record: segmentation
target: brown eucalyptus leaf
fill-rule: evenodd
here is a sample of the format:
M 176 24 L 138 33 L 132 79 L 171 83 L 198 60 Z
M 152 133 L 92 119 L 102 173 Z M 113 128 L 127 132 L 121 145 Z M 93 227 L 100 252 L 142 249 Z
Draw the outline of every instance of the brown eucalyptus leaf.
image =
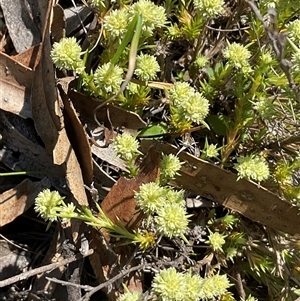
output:
M 33 70 L 23 65 L 5 54 L 0 52 L 0 95 L 1 99 L 0 104 L 0 109 L 16 114 L 24 118 L 32 118 L 31 107 L 31 87 L 33 80 Z
M 59 4 L 55 4 L 53 7 L 52 12 L 51 32 L 51 36 L 53 40 L 53 42 L 59 42 L 64 36 L 65 38 L 66 19 L 65 18 L 64 10 Z
M 86 185 L 90 186 L 92 181 L 93 175 L 93 169 L 92 154 L 90 145 L 85 131 L 83 126 L 80 121 L 74 108 L 62 86 L 59 84 L 58 86 L 61 98 L 63 102 L 64 106 L 63 112 L 65 128 L 67 132 L 70 142 L 75 152 L 78 161 L 80 165 L 81 170 L 84 182 Z
M 141 184 L 152 182 L 156 180 L 159 175 L 159 168 L 160 156 L 154 148 L 150 148 L 146 156 L 141 165 L 141 171 L 138 176 L 132 179 L 129 179 L 122 177 L 117 181 L 101 204 L 101 206 L 104 212 L 114 223 L 118 223 L 119 220 L 129 228 L 136 228 L 140 223 L 144 215 L 138 208 L 134 197 L 134 193 L 139 191 L 139 188 Z
M 51 48 L 49 32 L 49 19 L 53 1 L 49 1 L 47 13 L 45 15 L 43 40 L 37 57 L 38 61 L 34 74 L 34 82 L 32 86 L 32 113 L 36 128 L 45 145 L 47 152 L 53 159 L 53 163 L 57 165 L 61 165 L 65 166 L 67 183 L 69 188 L 75 199 L 75 203 L 77 202 L 82 205 L 88 205 L 87 198 L 84 187 L 80 166 L 73 149 L 69 141 L 64 125 L 63 116 L 60 108 L 61 104 L 59 103 L 53 66 L 50 55 Z
M 40 16 L 40 8 L 38 2 L 30 0 L 24 0 L 20 1 L 12 0 L 0 0 L 1 6 L 5 20 L 6 25 L 8 29 L 10 37 L 12 41 L 17 52 L 20 53 L 30 48 L 31 46 L 39 44 L 41 41 L 41 30 L 42 26 Z
M 0 213 L 1 211 L 0 220 L 0 227 L 1 227 L 11 222 L 21 215 L 33 205 L 35 199 L 39 192 L 46 188 L 50 187 L 50 179 L 45 178 L 38 182 L 32 182 L 31 180 L 27 179 L 22 182 L 13 188 L 0 194 Z
M 40 45 L 36 45 L 31 47 L 27 50 L 12 57 L 14 60 L 30 69 L 35 69 L 37 61 L 37 56 L 39 51 Z
M 133 112 L 127 111 L 123 109 L 110 104 L 101 109 L 97 111 L 97 119 L 101 122 L 107 122 L 107 108 L 109 111 L 109 116 L 111 123 L 114 127 L 124 128 L 128 130 L 133 130 L 135 131 L 139 129 L 144 128 L 146 124 L 139 115 Z M 84 119 L 91 122 L 94 122 L 94 118 L 93 115 L 94 109 L 98 106 L 100 102 L 93 98 L 87 95 L 78 92 L 73 89 L 70 89 L 69 96 L 76 110 L 80 115 Z M 109 128 L 111 124 L 105 124 L 106 127 Z
M 278 196 L 264 188 L 250 181 L 243 179 L 237 181 L 237 175 L 195 157 L 187 153 L 181 152 L 178 156 L 184 163 L 179 175 L 176 179 L 176 184 L 182 188 L 193 192 L 239 213 L 252 220 L 275 229 L 292 235 L 300 233 L 300 228 L 299 209 L 288 202 L 279 198 Z M 163 143 L 156 143 L 155 146 L 157 150 L 166 154 L 171 153 L 177 154 L 178 149 L 169 144 Z M 145 147 L 149 142 L 146 142 L 143 147 Z

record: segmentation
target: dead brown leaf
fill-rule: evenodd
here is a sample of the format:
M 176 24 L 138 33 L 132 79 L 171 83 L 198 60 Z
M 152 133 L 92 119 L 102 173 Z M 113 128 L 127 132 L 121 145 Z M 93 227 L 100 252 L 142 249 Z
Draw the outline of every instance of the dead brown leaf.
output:
M 143 161 L 141 165 L 141 171 L 139 175 L 133 179 L 129 179 L 122 177 L 117 181 L 101 204 L 101 207 L 106 215 L 110 218 L 113 222 L 118 223 L 118 219 L 129 228 L 136 228 L 140 222 L 144 215 L 137 207 L 136 202 L 134 198 L 134 193 L 139 191 L 139 188 L 141 184 L 155 181 L 159 175 L 159 168 L 160 156 L 154 148 L 150 148 L 147 153 L 147 155 Z
M 92 154 L 90 145 L 84 128 L 80 121 L 74 108 L 63 88 L 60 84 L 58 86 L 61 98 L 63 102 L 64 106 L 63 111 L 65 128 L 67 132 L 70 142 L 75 152 L 78 161 L 80 165 L 81 170 L 84 182 L 87 186 L 91 186 L 93 175 L 93 169 Z
M 107 122 L 107 108 L 109 111 L 109 116 L 111 123 L 114 127 L 124 128 L 128 130 L 136 131 L 137 130 L 145 127 L 146 123 L 142 120 L 138 114 L 134 113 L 112 105 L 109 105 L 97 111 L 97 119 L 101 122 Z M 95 108 L 99 105 L 99 101 L 91 97 L 84 94 L 78 92 L 73 89 L 70 89 L 69 94 L 70 99 L 71 99 L 76 110 L 80 115 L 82 117 L 87 121 L 94 122 L 93 112 Z M 110 124 L 103 124 L 108 128 L 110 127 Z
M 208 199 L 218 203 L 230 209 L 239 213 L 252 220 L 275 229 L 292 235 L 300 233 L 300 226 L 299 211 L 297 207 L 286 201 L 281 199 L 276 195 L 252 182 L 244 179 L 237 181 L 237 175 L 195 157 L 187 153 L 182 152 L 177 156 L 185 163 L 180 172 L 181 176 L 176 178 L 176 184 L 182 188 L 193 192 Z M 177 153 L 178 149 L 167 143 L 156 143 L 157 150 L 164 153 Z M 145 141 L 144 147 L 148 144 Z
M 1 211 L 0 220 L 0 227 L 1 227 L 11 222 L 19 216 L 21 215 L 34 204 L 35 197 L 37 196 L 39 192 L 46 188 L 50 186 L 50 180 L 45 178 L 38 182 L 32 182 L 31 180 L 27 179 L 22 182 L 18 185 L 13 188 L 5 192 L 0 195 L 0 213 Z
M 13 43 L 15 48 L 18 53 L 25 51 L 34 45 L 38 45 L 41 41 L 41 30 L 42 26 L 40 18 L 40 10 L 38 2 L 34 2 L 26 0 L 22 1 L 6 0 L 0 0 L 1 7 L 5 18 L 5 22 L 9 32 L 10 37 Z
M 37 58 L 37 63 L 34 74 L 34 79 L 32 87 L 32 113 L 36 128 L 45 145 L 47 152 L 53 159 L 54 164 L 65 166 L 66 174 L 66 178 L 69 188 L 75 199 L 75 203 L 77 202 L 81 205 L 88 205 L 84 184 L 79 163 L 72 147 L 69 141 L 64 125 L 63 117 L 58 99 L 54 70 L 50 55 L 51 48 L 49 32 L 49 19 L 53 1 L 49 1 L 45 18 L 43 36 L 43 40 Z
M 0 109 L 16 114 L 24 118 L 32 118 L 31 109 L 31 87 L 33 79 L 33 70 L 21 64 L 12 58 L 3 53 L 0 52 L 0 86 L 1 96 Z

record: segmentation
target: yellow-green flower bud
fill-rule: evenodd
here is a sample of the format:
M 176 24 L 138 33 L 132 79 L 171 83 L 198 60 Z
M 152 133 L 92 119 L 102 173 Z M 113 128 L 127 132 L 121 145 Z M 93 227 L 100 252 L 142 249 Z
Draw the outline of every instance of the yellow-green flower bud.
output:
M 147 82 L 147 81 L 155 79 L 157 74 L 160 70 L 160 67 L 155 57 L 148 54 L 142 54 L 136 57 L 136 68 L 134 72 L 137 77 L 142 80 Z
M 104 64 L 100 67 L 97 68 L 94 75 L 94 81 L 95 85 L 98 90 L 98 94 L 102 96 L 103 92 L 111 94 L 112 93 L 117 93 L 120 88 L 123 78 L 123 70 L 121 67 L 114 65 L 109 62 Z
M 77 43 L 75 37 L 70 37 L 72 38 L 64 38 L 59 41 L 54 43 L 53 48 L 51 52 L 51 57 L 53 62 L 56 66 L 56 67 L 60 69 L 74 70 L 79 74 L 83 72 L 84 70 L 84 66 L 83 61 L 80 57 L 81 53 L 81 48 Z

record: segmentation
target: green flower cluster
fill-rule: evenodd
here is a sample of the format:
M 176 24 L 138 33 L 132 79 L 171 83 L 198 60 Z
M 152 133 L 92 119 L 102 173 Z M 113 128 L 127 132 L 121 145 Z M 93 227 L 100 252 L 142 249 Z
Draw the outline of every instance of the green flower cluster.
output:
M 258 102 L 252 102 L 253 104 L 253 108 L 258 112 L 259 116 L 263 119 L 268 119 L 273 116 L 274 116 L 275 112 L 273 101 L 271 98 L 262 98 L 256 101 Z
M 223 235 L 218 232 L 212 232 L 209 230 L 210 235 L 209 233 L 208 241 L 205 242 L 207 243 L 212 247 L 213 251 L 218 251 L 223 252 L 222 246 L 226 243 L 225 238 L 228 235 Z
M 153 80 L 156 78 L 156 74 L 160 71 L 160 67 L 155 57 L 151 55 L 147 54 L 141 54 L 137 56 L 136 61 L 136 67 L 134 73 L 141 80 L 148 82 L 149 80 Z
M 120 66 L 114 65 L 109 62 L 110 63 L 106 63 L 96 69 L 94 76 L 94 82 L 97 89 L 97 94 L 102 95 L 104 93 L 110 94 L 117 93 L 120 88 L 123 78 L 123 70 Z
M 144 250 L 155 244 L 155 239 L 154 234 L 146 231 L 142 234 L 136 231 L 129 232 L 122 223 L 116 224 L 108 218 L 98 204 L 96 204 L 99 213 L 96 217 L 89 208 L 85 206 L 81 208 L 76 209 L 73 203 L 66 205 L 64 201 L 64 197 L 61 197 L 57 191 L 51 192 L 48 188 L 38 194 L 35 200 L 35 210 L 45 221 L 49 221 L 47 228 L 48 229 L 52 222 L 56 220 L 60 217 L 67 220 L 74 219 L 78 219 L 83 221 L 87 224 L 97 229 L 103 228 L 107 230 L 111 236 L 128 240 L 133 243 L 138 243 L 141 250 Z
M 171 122 L 174 127 L 181 129 L 190 128 L 192 122 L 199 124 L 205 124 L 204 119 L 208 115 L 209 109 L 209 102 L 201 93 L 197 92 L 185 82 L 176 82 L 170 90 L 170 99 L 173 103 L 170 108 L 171 112 Z
M 84 71 L 84 64 L 82 59 L 80 58 L 81 54 L 81 48 L 77 43 L 76 39 L 73 37 L 69 38 L 64 38 L 60 40 L 61 41 L 53 43 L 53 48 L 50 54 L 53 62 L 56 66 L 58 69 L 74 70 L 79 74 L 83 73 Z
M 178 173 L 178 172 L 180 169 L 182 164 L 177 156 L 173 155 L 174 154 L 170 154 L 168 155 L 163 155 L 162 158 L 160 165 L 161 169 L 160 176 L 160 182 L 163 183 L 169 180 L 173 180 Z
M 179 273 L 172 267 L 167 269 L 162 270 L 157 274 L 155 276 L 152 285 L 152 292 L 158 296 L 159 300 L 170 301 L 193 301 L 210 299 L 219 297 L 226 293 L 227 290 L 231 285 L 228 280 L 226 275 L 221 275 L 217 274 L 211 277 L 206 278 L 202 278 L 197 275 L 193 275 L 190 273 L 182 274 L 184 273 Z
M 235 42 L 231 44 L 228 43 L 228 47 L 225 50 L 223 54 L 226 59 L 228 60 L 228 64 L 232 66 L 237 69 L 241 70 L 242 72 L 246 74 L 252 71 L 251 67 L 250 66 L 249 60 L 251 57 L 251 52 L 244 46 Z
M 166 16 L 165 9 L 161 6 L 156 6 L 153 2 L 146 0 L 139 0 L 139 1 L 129 6 L 125 6 L 120 10 L 114 10 L 109 14 L 105 16 L 104 21 L 104 28 L 109 36 L 114 39 L 115 38 L 122 39 L 127 31 L 128 25 L 133 19 L 137 15 L 141 14 L 143 18 L 142 23 L 142 36 L 147 37 L 152 36 L 155 29 L 160 28 L 164 26 L 166 22 Z
M 135 162 L 136 158 L 142 153 L 138 150 L 139 148 L 139 143 L 133 136 L 126 132 L 122 134 L 117 136 L 114 140 L 113 147 L 115 150 L 118 156 L 122 159 L 127 163 L 129 170 L 129 174 L 132 176 L 136 176 L 138 173 L 139 169 L 135 164 Z
M 148 215 L 155 215 L 154 219 L 157 229 L 160 234 L 165 235 L 169 237 L 179 236 L 185 239 L 184 234 L 187 229 L 189 221 L 188 218 L 189 217 L 186 213 L 185 205 L 185 201 L 183 197 L 183 191 L 175 191 L 169 187 L 161 186 L 157 183 L 153 182 L 149 182 L 151 183 L 141 184 L 139 192 L 135 192 L 135 196 L 138 206 Z
M 238 179 L 243 178 L 251 179 L 255 181 L 260 182 L 268 179 L 270 175 L 269 168 L 265 160 L 260 157 L 252 155 L 249 156 L 237 158 L 237 162 L 234 166 L 238 173 Z
M 136 292 L 129 292 L 129 291 L 119 296 L 118 301 L 140 301 L 144 300 L 142 298 L 142 293 Z
M 220 14 L 223 10 L 223 8 L 225 4 L 223 0 L 194 0 L 194 5 L 195 9 L 205 17 L 212 18 Z
M 287 25 L 287 29 L 289 33 L 289 36 L 294 43 L 299 46 L 300 44 L 300 20 L 298 19 L 295 20 L 291 22 Z

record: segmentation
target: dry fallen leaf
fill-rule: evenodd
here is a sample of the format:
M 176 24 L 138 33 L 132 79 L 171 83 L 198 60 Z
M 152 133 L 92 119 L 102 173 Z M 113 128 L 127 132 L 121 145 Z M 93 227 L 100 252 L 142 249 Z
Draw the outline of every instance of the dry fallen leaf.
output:
M 41 42 L 41 30 L 42 26 L 40 16 L 40 10 L 39 3 L 26 0 L 22 1 L 6 0 L 0 0 L 1 7 L 9 33 L 11 39 L 17 52 L 20 53 L 25 51 L 32 46 L 37 45 Z
M 136 202 L 134 198 L 134 193 L 139 190 L 141 184 L 155 181 L 159 175 L 159 169 L 160 155 L 156 152 L 155 148 L 150 148 L 147 153 L 147 155 L 143 161 L 141 165 L 141 171 L 138 176 L 132 179 L 129 179 L 122 177 L 117 181 L 101 204 L 101 207 L 106 215 L 113 221 L 117 223 L 119 218 L 122 223 L 123 223 L 129 228 L 136 228 L 140 222 L 144 215 L 142 213 L 137 207 Z
M 32 88 L 32 113 L 36 129 L 44 143 L 48 153 L 53 159 L 54 165 L 61 165 L 65 167 L 67 184 L 74 197 L 74 202 L 83 205 L 88 205 L 87 198 L 84 187 L 84 184 L 79 163 L 68 138 L 64 125 L 63 117 L 58 99 L 54 70 L 50 55 L 51 48 L 49 32 L 49 19 L 53 1 L 49 1 L 45 16 L 45 26 L 43 32 L 43 38 L 37 59 L 37 64 L 34 70 L 34 78 Z M 44 12 L 40 14 L 45 15 Z
M 195 157 L 187 153 L 181 152 L 178 156 L 184 163 L 179 175 L 176 179 L 176 184 L 182 188 L 188 190 L 237 212 L 254 221 L 292 235 L 300 233 L 300 228 L 299 209 L 288 202 L 279 198 L 278 196 L 264 188 L 254 183 L 244 179 L 237 181 L 237 175 Z M 171 153 L 177 154 L 178 149 L 167 143 L 156 143 L 155 147 L 158 151 L 166 154 Z M 149 142 L 144 142 L 145 148 Z
M 128 130 L 133 130 L 135 131 L 142 128 L 146 126 L 146 124 L 141 118 L 138 114 L 134 113 L 112 105 L 109 105 L 97 111 L 97 119 L 101 122 L 105 122 L 107 119 L 107 108 L 109 111 L 109 117 L 111 122 L 114 127 L 124 128 Z M 99 105 L 99 101 L 91 97 L 84 94 L 78 92 L 70 88 L 69 95 L 76 110 L 80 115 L 84 119 L 91 122 L 94 122 L 93 112 L 95 108 Z M 108 123 L 106 126 L 107 127 L 111 126 Z
M 59 83 L 58 87 L 60 92 L 60 96 L 64 104 L 63 111 L 65 128 L 67 132 L 69 140 L 75 152 L 78 161 L 80 165 L 81 170 L 84 182 L 87 186 L 91 186 L 93 175 L 93 169 L 92 154 L 90 145 L 84 128 L 80 121 L 74 108 L 63 88 Z
M 13 188 L 0 194 L 0 213 L 1 211 L 0 220 L 0 227 L 1 227 L 11 222 L 19 216 L 21 215 L 34 204 L 35 197 L 37 196 L 39 192 L 46 188 L 50 187 L 50 179 L 45 178 L 38 182 L 32 182 L 31 180 L 27 179 L 22 182 L 18 185 Z
M 17 62 L 17 61 L 3 53 L 0 52 L 0 88 L 1 94 L 0 109 L 16 114 L 24 118 L 32 118 L 31 109 L 31 94 L 31 87 L 33 79 L 33 71 L 29 68 Z

